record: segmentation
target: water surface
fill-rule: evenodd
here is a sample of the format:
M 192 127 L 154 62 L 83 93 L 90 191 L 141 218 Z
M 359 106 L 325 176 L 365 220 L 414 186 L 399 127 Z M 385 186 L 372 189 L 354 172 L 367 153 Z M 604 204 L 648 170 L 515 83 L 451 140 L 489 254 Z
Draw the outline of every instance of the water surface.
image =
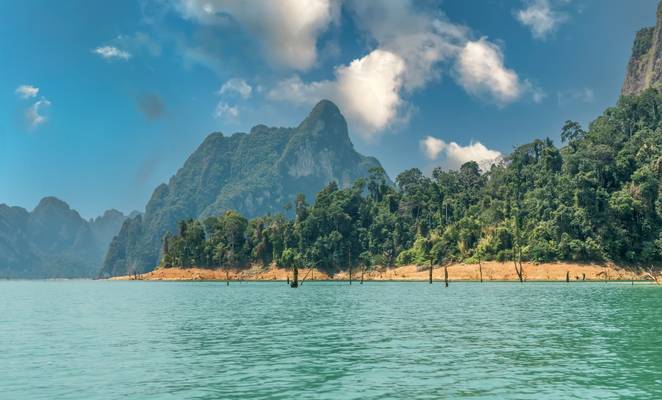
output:
M 193 282 L 29 281 L 0 281 L 0 399 L 105 399 L 330 398 L 355 399 L 392 398 L 447 398 L 552 399 L 565 398 L 662 399 L 662 287 L 596 283 L 454 283 L 446 290 L 442 284 L 373 282 L 363 285 L 334 282 L 307 282 L 296 291 L 276 282 L 237 283 Z

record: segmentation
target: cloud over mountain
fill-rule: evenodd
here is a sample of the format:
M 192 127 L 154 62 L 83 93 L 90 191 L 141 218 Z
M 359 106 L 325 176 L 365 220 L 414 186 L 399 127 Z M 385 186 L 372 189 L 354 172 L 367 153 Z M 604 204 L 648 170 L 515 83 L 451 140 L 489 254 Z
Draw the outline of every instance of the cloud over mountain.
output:
M 349 63 L 335 66 L 334 79 L 311 81 L 307 82 L 297 75 L 281 80 L 267 93 L 270 99 L 310 104 L 320 98 L 331 98 L 344 109 L 354 130 L 365 139 L 371 140 L 379 136 L 394 122 L 406 119 L 407 101 L 412 92 L 442 78 L 444 64 L 455 64 L 453 78 L 470 94 L 504 106 L 518 99 L 529 90 L 529 84 L 521 79 L 517 73 L 506 66 L 502 49 L 484 37 L 477 40 L 472 40 L 471 28 L 448 21 L 444 15 L 425 12 L 409 1 L 371 3 L 359 1 L 347 1 L 343 4 L 350 10 L 369 43 L 374 43 L 374 49 Z M 538 90 L 533 94 L 538 100 L 542 98 Z
M 430 136 L 428 136 L 420 142 L 421 149 L 424 153 L 427 159 L 431 161 L 441 160 L 441 166 L 447 169 L 457 169 L 463 164 L 470 161 L 476 161 L 482 169 L 488 168 L 490 164 L 499 160 L 503 155 L 498 151 L 490 149 L 481 143 L 472 141 L 469 145 L 463 146 L 453 141 L 449 142 Z

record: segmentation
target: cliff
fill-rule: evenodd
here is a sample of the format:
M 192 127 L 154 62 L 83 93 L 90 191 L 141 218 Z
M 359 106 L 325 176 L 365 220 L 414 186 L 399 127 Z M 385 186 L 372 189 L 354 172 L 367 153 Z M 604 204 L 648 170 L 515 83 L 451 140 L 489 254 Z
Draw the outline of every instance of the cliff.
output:
M 634 43 L 630 60 L 628 64 L 626 76 L 622 89 L 621 95 L 634 95 L 639 94 L 644 90 L 651 87 L 659 87 L 662 83 L 662 0 L 658 6 L 656 16 L 656 25 L 653 27 L 646 27 L 637 32 Z

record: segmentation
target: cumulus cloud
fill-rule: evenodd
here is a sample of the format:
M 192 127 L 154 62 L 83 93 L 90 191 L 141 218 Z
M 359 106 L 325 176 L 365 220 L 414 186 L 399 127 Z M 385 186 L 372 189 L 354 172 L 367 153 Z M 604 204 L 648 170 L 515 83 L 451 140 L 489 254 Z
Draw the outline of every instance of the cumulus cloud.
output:
M 519 98 L 525 89 L 516 72 L 505 67 L 503 53 L 499 47 L 483 38 L 476 41 L 468 41 L 458 56 L 455 68 L 458 76 L 458 81 L 470 94 L 481 97 L 488 96 L 501 104 L 507 104 Z
M 430 160 L 435 160 L 444 149 L 446 147 L 446 143 L 442 140 L 431 136 L 428 136 L 420 142 L 421 147 L 426 157 Z
M 176 0 L 176 7 L 183 17 L 207 25 L 226 25 L 235 22 L 254 35 L 261 44 L 269 59 L 282 66 L 300 70 L 305 70 L 313 66 L 317 58 L 317 39 L 337 17 L 339 11 L 338 2 L 331 0 L 257 0 L 249 6 L 240 1 L 228 0 Z
M 127 61 L 131 56 L 129 52 L 120 49 L 114 46 L 101 46 L 93 50 L 93 54 L 94 53 L 98 55 L 107 60 L 118 59 Z
M 555 31 L 560 24 L 567 20 L 567 15 L 553 10 L 549 0 L 526 0 L 526 7 L 515 12 L 516 19 L 522 24 L 529 28 L 534 38 L 539 39 L 545 39 L 547 35 Z
M 438 67 L 440 63 L 455 56 L 470 34 L 469 29 L 464 26 L 450 22 L 442 14 L 438 14 L 417 11 L 412 2 L 408 0 L 372 2 L 356 0 L 350 0 L 347 5 L 352 11 L 359 27 L 365 31 L 366 35 L 377 43 L 379 48 L 389 51 L 400 56 L 406 62 L 406 68 L 403 74 L 404 88 L 410 91 L 424 86 L 427 82 L 439 79 L 441 72 Z
M 487 169 L 491 164 L 496 162 L 503 157 L 499 151 L 489 149 L 480 142 L 471 142 L 468 146 L 463 146 L 455 142 L 448 142 L 428 135 L 425 139 L 421 140 L 420 145 L 422 150 L 427 158 L 432 161 L 441 159 L 441 165 L 447 169 L 457 169 L 463 164 L 470 161 L 476 161 L 483 170 Z
M 234 92 L 241 96 L 244 99 L 249 99 L 252 93 L 252 88 L 245 80 L 237 78 L 232 78 L 224 83 L 220 89 L 219 92 L 221 95 Z
M 397 115 L 402 102 L 400 95 L 403 85 L 403 79 L 405 68 L 405 62 L 401 57 L 391 52 L 378 49 L 361 58 L 353 60 L 350 64 L 337 67 L 335 71 L 335 79 L 309 83 L 305 83 L 297 76 L 282 81 L 269 91 L 268 97 L 272 99 L 285 100 L 301 104 L 312 104 L 323 98 L 328 98 L 337 103 L 362 137 L 369 140 L 374 138 L 375 134 L 393 122 Z
M 530 89 L 536 102 L 542 101 L 544 94 L 541 90 L 520 79 L 515 71 L 506 67 L 500 47 L 484 38 L 472 41 L 470 28 L 449 21 L 439 12 L 428 12 L 409 0 L 373 2 L 354 0 L 346 0 L 346 5 L 373 49 L 367 55 L 335 68 L 335 79 L 305 82 L 297 76 L 281 81 L 268 92 L 269 98 L 298 103 L 313 103 L 324 97 L 336 101 L 347 117 L 353 130 L 366 139 L 375 138 L 396 121 L 404 119 L 408 96 L 416 90 L 441 79 L 443 65 L 455 65 L 453 76 L 467 92 L 503 105 L 514 101 Z
M 336 70 L 338 99 L 348 117 L 354 120 L 362 127 L 361 131 L 368 135 L 384 128 L 396 117 L 398 108 L 401 104 L 400 91 L 403 85 L 403 77 L 406 69 L 404 60 L 396 54 L 385 50 L 375 50 L 363 58 L 354 60 L 347 66 L 342 66 Z
M 40 125 L 46 122 L 46 118 L 43 114 L 43 111 L 51 105 L 50 101 L 43 97 L 37 101 L 29 108 L 27 110 L 25 115 L 29 125 L 31 128 L 35 128 Z
M 219 102 L 217 105 L 213 114 L 214 117 L 218 119 L 228 118 L 237 118 L 239 115 L 239 109 L 235 106 L 230 105 L 224 102 Z
M 31 85 L 20 85 L 15 91 L 15 92 L 20 98 L 25 99 L 31 98 L 37 96 L 39 92 L 39 88 L 35 87 Z

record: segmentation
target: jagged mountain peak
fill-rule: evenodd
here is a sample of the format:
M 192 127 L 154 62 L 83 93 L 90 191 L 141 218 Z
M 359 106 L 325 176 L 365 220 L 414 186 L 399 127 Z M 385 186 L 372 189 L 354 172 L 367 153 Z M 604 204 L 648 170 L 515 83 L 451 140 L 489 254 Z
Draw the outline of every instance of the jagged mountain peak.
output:
M 319 101 L 305 119 L 296 128 L 276 128 L 258 124 L 247 133 L 239 133 L 229 136 L 216 133 L 210 134 L 168 182 L 157 187 L 147 205 L 143 219 L 128 219 L 111 245 L 101 275 L 107 276 L 152 270 L 158 264 L 163 235 L 175 232 L 179 221 L 191 218 L 202 218 L 233 209 L 248 217 L 284 212 L 284 205 L 293 202 L 299 192 L 312 200 L 317 192 L 333 180 L 343 187 L 361 177 L 367 177 L 371 168 L 381 166 L 377 160 L 357 153 L 351 142 L 346 121 L 338 107 L 329 100 Z
M 342 145 L 352 145 L 349 136 L 347 122 L 337 106 L 329 100 L 320 100 L 314 107 L 308 115 L 297 128 L 298 133 L 310 136 L 322 136 L 323 138 Z
M 56 197 L 52 196 L 48 196 L 41 199 L 37 206 L 35 207 L 34 212 L 42 209 L 53 209 L 70 210 L 70 206 L 64 201 Z

